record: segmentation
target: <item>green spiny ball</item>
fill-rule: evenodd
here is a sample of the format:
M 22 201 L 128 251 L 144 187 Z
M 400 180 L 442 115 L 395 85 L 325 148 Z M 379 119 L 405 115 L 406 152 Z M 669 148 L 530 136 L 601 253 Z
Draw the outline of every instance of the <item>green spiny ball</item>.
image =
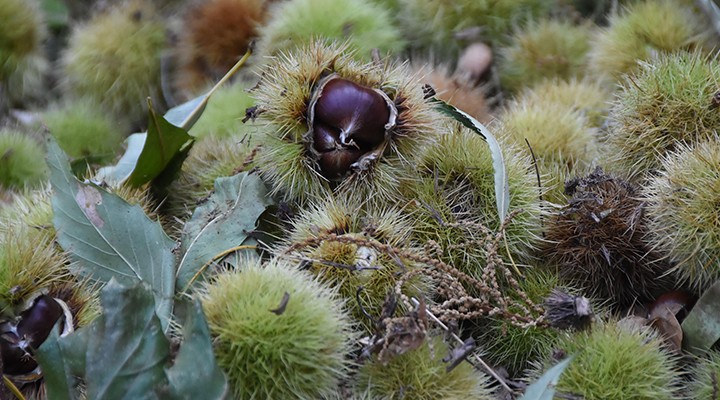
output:
M 624 400 L 654 400 L 675 399 L 679 375 L 676 369 L 676 358 L 663 348 L 664 344 L 661 338 L 648 331 L 631 331 L 620 328 L 614 321 L 601 326 L 594 326 L 591 331 L 584 331 L 573 334 L 560 336 L 554 347 L 567 355 L 575 357 L 560 377 L 555 391 L 589 400 L 605 400 L 609 399 Z
M 28 297 L 58 282 L 66 282 L 71 279 L 66 265 L 68 261 L 66 255 L 57 249 L 54 241 L 54 237 L 50 237 L 40 230 L 28 225 L 9 221 L 0 222 L 5 228 L 0 231 L 0 314 L 7 312 L 13 313 L 27 301 Z M 8 224 L 12 224 L 12 229 L 7 230 Z
M 113 118 L 101 109 L 98 104 L 86 99 L 81 99 L 50 110 L 43 114 L 42 119 L 51 134 L 57 141 L 61 148 L 71 157 L 77 159 L 85 159 L 101 165 L 112 161 L 120 150 L 125 131 L 123 125 L 115 122 Z
M 606 150 L 612 163 L 632 174 L 643 174 L 660 166 L 660 159 L 666 152 L 675 148 L 681 143 L 690 143 L 707 139 L 720 129 L 720 113 L 717 108 L 720 78 L 720 64 L 715 57 L 704 56 L 698 53 L 679 52 L 662 57 L 651 63 L 645 64 L 635 77 L 627 78 L 616 97 L 609 116 L 610 129 L 605 139 L 607 143 Z
M 408 398 L 420 400 L 431 400 L 438 399 L 457 400 L 466 399 L 489 400 L 493 398 L 491 391 L 488 387 L 488 378 L 482 373 L 466 362 L 462 362 L 449 372 L 445 371 L 448 365 L 441 360 L 449 353 L 448 347 L 439 336 L 432 338 L 426 338 L 424 343 L 420 347 L 395 356 L 385 363 L 377 359 L 373 359 L 361 367 L 358 373 L 358 391 L 369 393 L 371 398 L 378 399 L 401 399 Z
M 271 18 L 260 31 L 261 40 L 259 44 L 260 51 L 273 55 L 289 51 L 300 45 L 304 45 L 319 37 L 326 39 L 342 41 L 348 40 L 349 49 L 354 50 L 356 58 L 369 60 L 373 49 L 377 49 L 382 53 L 397 53 L 404 48 L 404 41 L 388 12 L 373 1 L 359 0 L 291 0 L 275 4 L 275 9 L 270 11 Z
M 411 47 L 425 51 L 429 50 L 443 57 L 456 57 L 459 50 L 459 42 L 456 35 L 472 29 L 480 28 L 482 40 L 491 44 L 496 45 L 505 41 L 514 26 L 522 25 L 527 20 L 545 15 L 552 7 L 554 1 L 531 0 L 464 1 L 406 0 L 399 0 L 400 10 L 398 17 L 405 36 L 411 39 Z
M 702 19 L 686 7 L 673 0 L 647 0 L 629 6 L 610 18 L 608 27 L 599 33 L 594 40 L 589 55 L 589 68 L 594 75 L 609 80 L 616 80 L 623 75 L 637 69 L 638 61 L 651 60 L 657 53 L 670 52 L 701 47 L 703 42 L 702 36 L 704 23 Z
M 511 374 L 519 374 L 531 363 L 537 361 L 551 351 L 553 343 L 558 335 L 558 331 L 550 327 L 532 326 L 525 328 L 518 327 L 499 317 L 490 317 L 481 328 L 482 334 L 480 341 L 487 352 L 487 357 L 496 365 L 504 366 Z M 552 273 L 533 268 L 524 270 L 525 275 L 523 279 L 519 280 L 519 290 L 526 295 L 528 299 L 537 305 L 542 305 L 545 299 L 551 294 L 552 290 L 560 285 L 558 276 Z M 528 308 L 519 292 L 513 291 L 509 293 L 508 298 Z M 544 312 L 540 309 L 530 309 L 532 314 L 528 316 L 534 319 L 539 318 Z M 515 313 L 522 313 L 527 312 L 516 305 L 510 305 L 508 311 Z M 510 290 L 506 287 L 505 292 Z
M 342 302 L 336 298 L 335 292 L 323 286 L 309 275 L 284 261 L 275 259 L 263 266 L 249 260 L 237 271 L 220 274 L 206 286 L 200 296 L 214 341 L 218 364 L 226 371 L 235 399 L 261 398 L 265 399 L 318 398 L 329 395 L 335 390 L 340 380 L 346 377 L 348 370 L 347 357 L 352 336 L 349 321 L 343 310 Z
M 362 207 L 358 202 L 328 197 L 327 199 L 309 204 L 293 221 L 290 235 L 283 247 L 275 253 L 299 258 L 310 263 L 310 270 L 318 276 L 321 281 L 338 288 L 341 295 L 346 299 L 353 314 L 371 332 L 374 328 L 373 321 L 366 319 L 365 312 L 377 318 L 389 293 L 393 293 L 400 279 L 404 279 L 404 273 L 417 271 L 420 266 L 416 263 L 390 251 L 362 243 L 363 239 L 384 246 L 391 246 L 398 251 L 407 251 L 415 254 L 419 252 L 410 241 L 412 225 L 407 215 L 395 208 Z M 402 290 L 406 296 L 425 297 L 430 288 L 429 282 L 421 275 L 417 275 L 403 282 Z M 335 239 L 328 237 L 335 234 Z
M 662 168 L 657 176 L 653 177 L 645 189 L 644 197 L 648 204 L 647 213 L 649 220 L 650 241 L 653 246 L 668 254 L 678 275 L 696 288 L 703 289 L 713 284 L 720 276 L 720 141 L 715 135 L 710 141 L 696 143 L 693 147 L 680 146 L 672 153 L 663 159 Z
M 38 186 L 47 176 L 48 171 L 45 161 L 45 154 L 43 148 L 38 141 L 22 132 L 3 128 L 0 132 L 0 189 L 19 189 L 26 187 Z
M 568 22 L 549 20 L 543 20 L 527 25 L 523 30 L 513 35 L 510 43 L 499 50 L 500 56 L 499 69 L 501 85 L 512 93 L 548 78 L 570 79 L 583 76 L 586 65 L 586 56 L 590 47 L 589 42 L 591 33 L 590 25 L 575 25 Z
M 487 261 L 487 253 L 481 243 L 487 240 L 487 233 L 478 228 L 478 224 L 494 232 L 500 228 L 495 191 L 493 160 L 488 145 L 480 136 L 466 129 L 453 126 L 448 134 L 442 136 L 421 155 L 418 168 L 419 179 L 412 179 L 407 188 L 407 194 L 416 223 L 415 236 L 421 243 L 436 242 L 442 250 L 441 259 L 472 276 L 479 277 Z M 524 260 L 529 260 L 537 245 L 539 228 L 540 202 L 536 179 L 530 168 L 533 162 L 509 145 L 502 145 L 510 196 L 509 212 L 520 211 L 506 228 L 505 235 L 511 255 Z
M 701 359 L 692 369 L 691 375 L 692 379 L 687 385 L 687 395 L 689 399 L 707 400 L 716 399 L 718 395 L 718 376 L 720 376 L 720 354 L 716 351 L 712 351 Z
M 598 82 L 587 79 L 579 80 L 573 79 L 569 80 L 551 79 L 542 82 L 519 94 L 520 102 L 537 104 L 556 103 L 564 106 L 568 109 L 573 109 L 578 111 L 587 118 L 589 125 L 594 128 L 600 128 L 603 124 L 609 109 L 610 92 Z
M 165 25 L 155 16 L 151 3 L 131 1 L 95 16 L 85 23 L 75 27 L 69 39 L 68 46 L 63 55 L 63 64 L 66 82 L 73 93 L 77 95 L 90 98 L 110 111 L 118 118 L 133 123 L 143 118 L 146 114 L 148 97 L 158 98 L 160 83 L 160 53 L 165 45 Z
M 4 87 L 5 91 L 3 95 L 12 100 L 19 100 L 28 92 L 35 92 L 40 88 L 41 78 L 40 76 L 44 68 L 44 62 L 41 55 L 41 43 L 46 33 L 39 2 L 35 0 L 1 0 L 0 5 L 0 33 L 0 82 Z
M 239 82 L 231 85 L 221 87 L 213 94 L 201 116 L 195 124 L 190 130 L 190 134 L 196 137 L 200 138 L 208 136 L 217 137 L 233 137 L 237 140 L 241 140 L 245 136 L 249 135 L 251 130 L 247 127 L 254 125 L 249 122 L 243 122 L 247 109 L 255 104 L 255 100 L 247 91 L 247 87 Z
M 596 129 L 591 126 L 586 116 L 576 109 L 574 105 L 558 103 L 527 100 L 521 98 L 511 104 L 500 118 L 498 129 L 500 135 L 521 148 L 525 148 L 529 145 L 534 154 L 538 169 L 544 178 L 542 184 L 547 192 L 548 200 L 556 200 L 561 197 L 562 177 L 556 174 L 562 172 L 566 176 L 591 165 L 598 152 Z
M 313 198 L 322 198 L 331 193 L 341 195 L 350 194 L 360 199 L 377 203 L 393 201 L 399 196 L 398 181 L 411 173 L 415 156 L 425 144 L 432 140 L 437 131 L 438 114 L 426 100 L 418 77 L 410 74 L 406 65 L 367 63 L 359 63 L 349 54 L 346 46 L 314 42 L 281 56 L 265 67 L 260 83 L 253 93 L 258 101 L 258 122 L 264 125 L 268 134 L 257 160 L 257 166 L 264 178 L 270 182 L 273 194 L 279 194 L 287 201 L 303 202 Z M 357 112 L 359 106 L 364 112 Z

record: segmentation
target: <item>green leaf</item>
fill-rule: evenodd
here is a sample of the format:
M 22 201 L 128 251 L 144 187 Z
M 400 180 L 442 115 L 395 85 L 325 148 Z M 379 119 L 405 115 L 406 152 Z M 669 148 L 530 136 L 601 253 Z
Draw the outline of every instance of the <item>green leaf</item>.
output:
M 43 372 L 44 383 L 48 400 L 71 400 L 79 398 L 79 393 L 76 388 L 76 376 L 71 365 L 75 359 L 82 359 L 84 362 L 85 352 L 81 351 L 73 353 L 63 348 L 60 342 L 59 329 L 64 323 L 61 319 L 53 330 L 35 353 L 35 357 Z
M 705 291 L 683 321 L 681 325 L 683 333 L 683 347 L 687 350 L 695 353 L 700 354 L 710 349 L 720 338 L 720 281 L 718 281 Z
M 45 21 L 50 28 L 57 30 L 59 30 L 67 27 L 70 19 L 69 11 L 64 1 L 60 0 L 42 0 L 41 4 Z
M 101 168 L 94 178 L 99 182 L 104 182 L 113 187 L 117 187 L 128 179 L 136 165 L 145 144 L 147 133 L 136 133 L 129 136 L 126 141 L 126 150 L 124 154 L 120 159 L 116 165 Z
M 211 90 L 204 94 L 168 110 L 164 117 L 157 115 L 149 100 L 149 127 L 147 132 L 131 135 L 128 139 L 127 150 L 116 166 L 103 167 L 96 176 L 97 181 L 104 181 L 112 186 L 116 186 L 127 181 L 134 186 L 139 186 L 157 179 L 157 186 L 165 186 L 175 177 L 194 142 L 194 138 L 187 133 L 201 116 L 214 92 L 235 74 L 244 64 L 251 54 L 250 49 L 233 67 Z
M 166 371 L 169 383 L 169 390 L 168 397 L 174 399 L 204 399 L 211 400 L 227 398 L 229 389 L 226 378 L 216 362 L 209 330 L 199 301 L 181 303 L 176 309 L 180 309 L 186 313 L 183 331 L 184 340 L 181 346 L 173 366 Z
M 172 124 L 185 130 L 185 131 L 189 131 L 192 127 L 202 115 L 207 105 L 212 92 L 207 92 L 209 93 L 197 97 L 170 109 L 165 115 L 165 119 Z
M 573 359 L 573 355 L 565 359 L 548 370 L 535 382 L 526 388 L 524 395 L 519 400 L 553 400 L 555 393 L 555 387 L 558 383 L 559 379 L 561 375 Z
M 101 295 L 102 314 L 91 326 L 87 352 L 87 372 L 85 378 L 88 399 L 143 399 L 160 398 L 154 394 L 155 390 L 168 384 L 165 369 L 170 357 L 169 350 L 170 344 L 164 334 L 160 321 L 155 313 L 154 299 L 150 290 L 144 285 L 124 286 L 112 278 L 103 289 Z
M 469 115 L 462 111 L 443 101 L 433 97 L 431 100 L 436 106 L 438 110 L 454 119 L 481 136 L 489 145 L 493 161 L 496 201 L 500 223 L 504 222 L 510 204 L 509 185 L 504 162 L 502 150 L 499 143 L 486 127 Z
M 258 218 L 272 202 L 264 183 L 257 175 L 244 172 L 231 177 L 218 178 L 215 182 L 215 191 L 206 202 L 196 208 L 191 218 L 185 225 L 181 240 L 181 258 L 176 274 L 177 278 L 176 287 L 184 292 L 197 279 L 202 275 L 204 266 L 226 252 L 243 244 L 257 225 Z
M 71 174 L 67 157 L 52 139 L 48 145 L 48 162 L 51 172 L 51 183 L 55 193 L 53 199 L 54 225 L 58 233 L 58 243 L 69 253 L 74 264 L 74 272 L 105 283 L 113 278 L 126 282 L 143 281 L 151 287 L 156 299 L 157 313 L 166 328 L 170 318 L 175 279 L 174 274 L 175 258 L 172 250 L 175 244 L 164 232 L 159 223 L 150 220 L 139 205 L 130 205 L 122 199 L 93 184 L 80 182 Z
M 186 153 L 193 144 L 194 140 L 185 130 L 170 123 L 162 116 L 157 114 L 149 101 L 149 125 L 146 139 L 141 153 L 133 170 L 128 179 L 128 183 L 134 186 L 141 186 L 151 181 L 164 172 L 178 154 L 184 151 Z M 173 165 L 177 168 L 177 164 Z

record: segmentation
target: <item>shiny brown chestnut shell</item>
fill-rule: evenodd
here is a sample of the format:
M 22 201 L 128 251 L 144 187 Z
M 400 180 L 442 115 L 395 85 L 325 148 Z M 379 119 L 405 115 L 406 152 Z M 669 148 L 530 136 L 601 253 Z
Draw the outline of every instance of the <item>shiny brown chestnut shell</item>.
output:
M 308 119 L 309 129 L 306 139 L 312 152 L 316 157 L 318 167 L 322 175 L 330 181 L 339 181 L 361 165 L 368 165 L 360 161 L 369 158 L 379 158 L 397 119 L 397 110 L 393 103 L 385 93 L 377 89 L 366 87 L 333 74 L 322 79 L 315 90 L 308 107 Z
M 3 373 L 14 376 L 27 374 L 38 375 L 33 373 L 38 366 L 33 356 L 33 352 L 45 341 L 58 321 L 63 318 L 68 318 L 69 310 L 62 306 L 59 301 L 48 295 L 39 295 L 33 302 L 31 306 L 21 313 L 15 320 L 5 322 L 0 325 L 0 354 L 2 358 Z M 72 322 L 65 321 L 64 332 L 72 331 Z

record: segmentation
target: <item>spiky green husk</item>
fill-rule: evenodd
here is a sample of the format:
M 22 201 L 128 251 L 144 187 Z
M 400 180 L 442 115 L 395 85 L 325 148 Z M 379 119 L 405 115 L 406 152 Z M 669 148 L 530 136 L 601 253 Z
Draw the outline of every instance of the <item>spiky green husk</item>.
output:
M 609 116 L 610 128 L 606 139 L 608 156 L 612 163 L 630 173 L 643 174 L 660 166 L 660 159 L 666 152 L 675 148 L 680 143 L 690 143 L 708 138 L 720 129 L 720 114 L 713 104 L 720 80 L 720 65 L 716 57 L 705 56 L 697 52 L 680 52 L 662 57 L 650 64 L 645 64 L 636 76 L 626 79 L 615 100 Z
M 653 293 L 667 283 L 661 278 L 667 273 L 667 264 L 661 261 L 662 257 L 647 244 L 645 237 L 651 229 L 645 216 L 645 203 L 639 199 L 639 189 L 620 177 L 604 173 L 600 168 L 587 176 L 569 181 L 566 190 L 568 202 L 545 221 L 544 237 L 547 242 L 544 251 L 547 262 L 556 266 L 562 278 L 597 298 L 606 299 L 621 307 L 628 306 L 639 301 L 648 301 L 654 298 Z
M 551 79 L 542 82 L 522 92 L 519 96 L 520 102 L 542 105 L 549 103 L 555 103 L 570 109 L 576 110 L 586 117 L 590 126 L 594 128 L 600 128 L 603 124 L 607 114 L 611 97 L 610 92 L 598 82 L 587 79 L 581 80 L 573 79 L 569 80 Z
M 597 153 L 597 147 L 595 130 L 591 128 L 586 117 L 571 106 L 559 103 L 550 102 L 542 103 L 522 100 L 512 103 L 500 119 L 499 131 L 501 135 L 519 146 L 527 146 L 525 138 L 533 150 L 542 172 L 543 167 L 554 164 L 566 166 L 570 169 L 590 165 Z
M 443 342 L 439 335 L 432 338 L 426 338 L 422 346 L 394 357 L 385 365 L 377 359 L 373 359 L 360 368 L 358 375 L 358 390 L 369 393 L 374 399 L 397 399 L 410 398 L 420 400 L 443 399 L 453 400 L 468 399 L 489 400 L 493 397 L 488 385 L 487 377 L 468 363 L 462 362 L 449 372 L 446 371 L 447 364 L 441 360 L 449 353 L 447 344 Z
M 589 42 L 591 34 L 590 25 L 575 25 L 568 22 L 552 20 L 543 20 L 530 24 L 514 35 L 507 47 L 500 48 L 500 62 L 498 67 L 501 83 L 504 89 L 515 92 L 525 87 L 529 87 L 545 79 L 552 78 L 567 79 L 583 77 L 586 66 L 587 53 L 590 47 Z
M 253 158 L 254 153 L 259 150 L 256 146 L 257 141 L 255 137 L 259 133 L 248 133 L 247 136 L 207 137 L 199 140 L 190 151 L 188 157 L 183 164 L 179 176 L 170 185 L 168 189 L 168 195 L 163 208 L 164 213 L 184 221 L 189 218 L 198 202 L 207 197 L 213 191 L 215 179 L 231 175 L 251 169 L 254 165 Z
M 720 354 L 716 351 L 712 351 L 701 358 L 697 364 L 693 366 L 691 373 L 692 379 L 687 385 L 687 398 L 692 399 L 715 399 L 718 395 L 718 376 L 720 376 Z
M 720 277 L 720 174 L 720 139 L 715 135 L 711 140 L 697 143 L 693 146 L 681 146 L 662 160 L 662 168 L 659 174 L 651 179 L 645 190 L 644 197 L 648 203 L 647 212 L 649 219 L 650 242 L 660 250 L 666 252 L 674 264 L 677 275 L 699 290 L 706 288 Z
M 261 398 L 320 398 L 331 394 L 348 371 L 347 355 L 350 349 L 351 326 L 334 291 L 323 286 L 309 275 L 284 261 L 275 259 L 263 266 L 250 260 L 237 271 L 218 274 L 212 283 L 207 284 L 200 296 L 214 341 L 218 364 L 226 371 L 235 399 Z M 289 299 L 282 313 L 273 313 L 280 305 L 287 292 Z
M 409 172 L 414 157 L 422 146 L 433 138 L 437 131 L 437 114 L 430 104 L 424 101 L 422 88 L 416 76 L 411 76 L 406 66 L 359 63 L 353 60 L 346 46 L 319 42 L 314 42 L 294 52 L 282 55 L 266 67 L 260 83 L 254 94 L 262 111 L 257 121 L 266 124 L 267 138 L 257 164 L 261 173 L 272 185 L 272 194 L 281 194 L 285 200 L 305 200 L 324 197 L 331 193 L 349 193 L 360 199 L 381 203 L 397 197 L 398 180 Z M 362 86 L 380 89 L 395 103 L 398 109 L 397 125 L 390 135 L 385 152 L 363 170 L 354 171 L 334 188 L 320 173 L 316 161 L 312 158 L 304 137 L 308 131 L 307 110 L 309 101 L 316 84 L 321 77 L 333 72 Z
M 31 187 L 39 185 L 47 176 L 48 171 L 46 163 L 44 161 L 45 156 L 43 147 L 33 138 L 22 132 L 9 129 L 2 129 L 0 132 L 0 189 L 21 189 L 25 187 Z
M 41 55 L 41 42 L 45 33 L 45 28 L 39 2 L 35 0 L 1 0 L 0 5 L 0 21 L 4 21 L 0 27 L 0 82 L 5 90 L 4 96 L 13 101 L 20 99 L 29 92 L 36 92 L 41 86 L 41 74 L 45 68 L 45 62 Z
M 68 259 L 55 246 L 54 237 L 50 237 L 32 226 L 4 221 L 2 225 L 13 224 L 12 229 L 0 232 L 0 314 L 20 312 L 16 307 L 22 306 L 29 296 L 52 284 L 71 280 L 66 265 Z
M 43 113 L 42 118 L 50 133 L 57 141 L 60 146 L 70 157 L 78 159 L 83 158 L 102 165 L 113 160 L 120 149 L 125 130 L 122 125 L 116 122 L 95 103 L 87 99 L 81 99 Z
M 189 132 L 196 137 L 201 138 L 209 136 L 216 137 L 233 137 L 237 140 L 241 140 L 245 136 L 255 131 L 254 126 L 250 121 L 243 123 L 245 116 L 246 109 L 254 105 L 256 100 L 247 92 L 247 87 L 241 83 L 234 83 L 234 84 L 222 87 L 215 92 L 210 99 L 208 104 L 201 116 Z
M 531 147 L 540 173 L 544 178 L 542 184 L 546 188 L 548 200 L 557 201 L 561 196 L 563 180 L 559 173 L 565 175 L 581 171 L 592 164 L 598 152 L 596 129 L 589 124 L 587 117 L 572 105 L 550 102 L 543 102 L 521 99 L 511 104 L 501 118 L 498 128 L 500 135 L 521 148 Z
M 701 47 L 703 43 L 702 37 L 704 21 L 685 6 L 673 0 L 647 0 L 629 6 L 610 18 L 608 27 L 599 33 L 594 40 L 589 55 L 589 66 L 591 74 L 607 80 L 616 80 L 623 75 L 637 69 L 638 61 L 649 60 L 659 53 L 670 52 Z
M 389 293 L 395 293 L 395 286 L 404 273 L 416 270 L 420 266 L 390 251 L 384 251 L 361 244 L 341 242 L 325 237 L 332 233 L 344 239 L 370 240 L 403 251 L 418 252 L 409 241 L 413 227 L 407 215 L 395 208 L 364 207 L 357 201 L 328 197 L 324 200 L 309 204 L 302 213 L 293 220 L 290 236 L 276 254 L 285 254 L 310 263 L 310 269 L 325 283 L 338 288 L 341 295 L 347 299 L 351 312 L 372 333 L 374 328 L 373 323 L 364 314 L 363 310 L 375 318 L 379 316 L 384 302 Z M 402 289 L 406 296 L 427 297 L 431 283 L 420 275 L 404 281 Z
M 147 111 L 147 97 L 157 98 L 160 86 L 160 53 L 165 44 L 165 25 L 155 17 L 152 5 L 148 2 L 129 1 L 111 9 L 105 13 L 97 15 L 85 23 L 75 27 L 71 35 L 62 59 L 66 83 L 73 93 L 83 97 L 87 97 L 109 110 L 119 120 L 135 122 L 143 118 Z
M 675 399 L 679 374 L 676 368 L 676 358 L 664 349 L 662 339 L 648 331 L 631 331 L 622 329 L 613 321 L 600 326 L 594 326 L 592 330 L 579 332 L 572 335 L 561 335 L 554 347 L 565 354 L 576 356 L 562 374 L 556 387 L 557 392 L 572 395 L 588 400 L 605 400 L 609 399 L 626 400 L 652 400 Z M 550 361 L 545 366 L 549 367 Z
M 482 334 L 480 341 L 487 352 L 487 357 L 496 365 L 502 366 L 512 374 L 519 374 L 531 363 L 550 353 L 553 344 L 559 333 L 555 328 L 533 326 L 526 328 L 521 328 L 508 323 L 506 319 L 494 317 L 490 317 L 481 328 Z M 560 285 L 558 276 L 553 273 L 534 268 L 524 270 L 525 277 L 519 281 L 519 289 L 535 304 L 542 304 L 554 289 Z M 513 300 L 525 304 L 523 299 L 518 292 L 512 292 L 508 297 Z M 508 310 L 513 313 L 524 314 L 528 311 L 511 305 Z M 531 318 L 541 317 L 543 310 L 531 310 Z
M 373 49 L 378 49 L 382 54 L 400 52 L 404 47 L 404 41 L 387 10 L 371 1 L 359 0 L 292 0 L 276 4 L 274 9 L 270 11 L 271 18 L 265 26 L 261 28 L 259 50 L 267 54 L 275 55 L 293 50 L 319 37 L 332 40 L 347 41 L 349 49 L 354 50 L 354 56 L 359 59 L 370 60 Z
M 14 193 L 8 205 L 4 207 L 0 207 L 0 235 L 9 232 L 16 223 L 21 223 L 35 227 L 39 230 L 48 231 L 48 235 L 54 236 L 54 228 L 52 223 L 53 213 L 51 200 L 53 193 L 49 183 L 34 189 L 30 189 Z
M 495 45 L 504 42 L 514 26 L 522 25 L 526 20 L 543 16 L 553 7 L 553 1 L 532 0 L 467 1 L 463 2 L 451 1 L 419 0 L 399 0 L 400 7 L 399 20 L 405 36 L 411 39 L 411 47 L 425 51 L 429 50 L 442 57 L 456 57 L 459 50 L 459 42 L 455 35 L 469 29 L 481 27 L 481 37 L 483 41 Z
M 492 158 L 488 145 L 476 134 L 466 129 L 453 126 L 450 133 L 443 135 L 422 154 L 418 168 L 419 178 L 409 183 L 407 196 L 414 207 L 412 211 L 416 222 L 415 236 L 422 243 L 436 241 L 444 251 L 440 258 L 471 276 L 478 277 L 487 262 L 487 255 L 484 247 L 480 242 L 487 240 L 486 234 L 474 225 L 480 224 L 493 231 L 497 231 L 500 227 L 495 194 L 494 171 Z M 540 203 L 536 180 L 530 159 L 510 145 L 502 145 L 506 172 L 508 178 L 510 198 L 509 211 L 522 210 L 506 228 L 505 235 L 511 255 L 527 261 L 536 247 L 539 233 Z M 504 249 L 500 253 L 506 255 Z

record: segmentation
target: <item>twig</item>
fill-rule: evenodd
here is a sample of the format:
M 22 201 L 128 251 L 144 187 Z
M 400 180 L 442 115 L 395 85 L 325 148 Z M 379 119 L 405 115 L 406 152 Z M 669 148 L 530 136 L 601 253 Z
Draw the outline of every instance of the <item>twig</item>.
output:
M 503 378 L 501 377 L 488 365 L 478 356 L 474 354 L 474 359 L 484 367 L 487 372 L 499 382 L 501 386 L 507 390 L 512 393 L 513 391 L 507 384 Z M 444 330 L 450 334 L 459 344 L 464 344 L 464 341 L 454 333 L 441 321 L 429 310 L 426 310 L 426 313 L 430 319 L 431 319 L 439 326 Z M 412 297 L 411 300 L 416 307 L 419 306 L 420 303 L 416 298 Z

